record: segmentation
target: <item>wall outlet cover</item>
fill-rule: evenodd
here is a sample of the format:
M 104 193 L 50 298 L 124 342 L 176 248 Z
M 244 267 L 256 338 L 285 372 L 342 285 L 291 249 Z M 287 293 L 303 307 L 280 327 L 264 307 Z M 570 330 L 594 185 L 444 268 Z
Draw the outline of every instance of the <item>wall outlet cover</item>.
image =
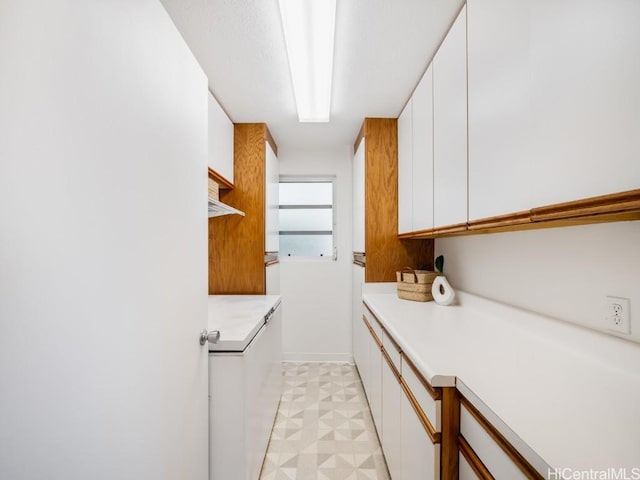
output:
M 630 335 L 631 331 L 630 326 L 630 304 L 629 299 L 625 298 L 610 296 L 606 297 L 604 316 L 604 327 L 608 330 L 619 333 Z

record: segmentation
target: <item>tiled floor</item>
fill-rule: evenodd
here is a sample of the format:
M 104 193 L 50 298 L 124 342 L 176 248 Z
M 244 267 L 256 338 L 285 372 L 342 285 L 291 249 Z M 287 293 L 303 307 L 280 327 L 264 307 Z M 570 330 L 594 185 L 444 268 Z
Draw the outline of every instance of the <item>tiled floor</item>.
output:
M 284 377 L 284 390 L 261 474 L 260 480 L 389 480 L 389 475 L 358 374 L 354 366 L 346 363 L 285 363 L 283 371 Z

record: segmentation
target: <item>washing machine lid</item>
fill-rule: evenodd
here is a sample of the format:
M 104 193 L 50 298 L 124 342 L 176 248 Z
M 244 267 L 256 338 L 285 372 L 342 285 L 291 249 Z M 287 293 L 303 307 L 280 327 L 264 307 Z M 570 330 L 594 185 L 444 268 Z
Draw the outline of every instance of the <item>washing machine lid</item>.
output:
M 280 295 L 210 295 L 208 307 L 208 331 L 216 330 L 220 332 L 220 337 L 217 343 L 209 344 L 209 351 L 226 352 L 243 352 L 265 323 L 265 319 L 271 311 L 275 309 L 280 302 Z

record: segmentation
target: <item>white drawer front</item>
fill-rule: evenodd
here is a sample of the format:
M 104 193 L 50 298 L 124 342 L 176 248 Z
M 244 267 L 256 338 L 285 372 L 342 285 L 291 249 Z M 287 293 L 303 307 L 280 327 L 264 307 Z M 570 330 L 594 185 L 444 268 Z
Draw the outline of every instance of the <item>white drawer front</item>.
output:
M 513 463 L 509 457 L 476 420 L 465 406 L 461 404 L 460 429 L 461 435 L 463 436 L 482 462 L 495 478 L 522 479 L 527 478 L 519 468 Z
M 415 397 L 419 405 L 429 420 L 436 432 L 441 431 L 441 413 L 440 400 L 434 400 L 413 370 L 408 362 L 403 361 L 401 364 L 402 365 L 401 374 L 409 388 Z

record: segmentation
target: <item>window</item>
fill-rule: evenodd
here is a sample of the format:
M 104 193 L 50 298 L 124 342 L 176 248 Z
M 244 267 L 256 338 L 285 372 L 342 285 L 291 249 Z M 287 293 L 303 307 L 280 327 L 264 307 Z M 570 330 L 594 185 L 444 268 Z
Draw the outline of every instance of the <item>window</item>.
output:
M 300 179 L 284 177 L 280 179 L 279 190 L 280 203 L 279 207 L 280 243 L 280 252 L 281 256 L 329 257 L 335 259 L 334 228 L 334 179 L 325 177 Z

